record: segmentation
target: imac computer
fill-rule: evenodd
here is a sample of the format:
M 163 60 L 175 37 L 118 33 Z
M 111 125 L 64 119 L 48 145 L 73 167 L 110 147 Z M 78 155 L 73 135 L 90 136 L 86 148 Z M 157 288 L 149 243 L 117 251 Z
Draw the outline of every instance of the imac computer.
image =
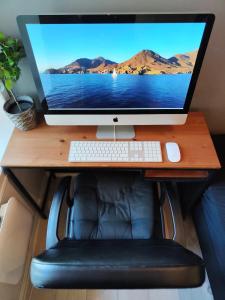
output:
M 184 124 L 186 119 L 214 20 L 214 15 L 210 14 L 132 14 L 120 15 L 108 14 L 100 15 L 52 15 L 18 16 L 18 23 L 25 48 L 30 64 L 47 124 L 52 125 L 94 125 L 103 126 L 98 133 L 99 138 L 108 135 L 107 129 L 113 125 L 120 125 L 124 132 L 123 137 L 133 136 L 135 132 L 129 131 L 121 125 L 165 125 Z

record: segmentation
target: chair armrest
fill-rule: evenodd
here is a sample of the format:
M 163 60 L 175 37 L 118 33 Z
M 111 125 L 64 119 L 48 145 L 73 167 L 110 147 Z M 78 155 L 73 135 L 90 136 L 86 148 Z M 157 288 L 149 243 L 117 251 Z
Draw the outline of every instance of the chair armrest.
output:
M 165 183 L 166 196 L 168 199 L 171 212 L 173 225 L 174 227 L 174 233 L 173 240 L 185 246 L 186 245 L 184 231 L 184 222 L 180 204 L 180 199 L 176 184 L 174 183 Z
M 59 242 L 58 231 L 58 227 L 60 211 L 62 206 L 63 200 L 66 199 L 68 204 L 69 204 L 70 187 L 71 177 L 66 177 L 61 180 L 57 189 L 53 197 L 53 199 L 50 210 L 48 221 L 47 231 L 46 244 L 46 249 L 52 248 L 54 246 Z

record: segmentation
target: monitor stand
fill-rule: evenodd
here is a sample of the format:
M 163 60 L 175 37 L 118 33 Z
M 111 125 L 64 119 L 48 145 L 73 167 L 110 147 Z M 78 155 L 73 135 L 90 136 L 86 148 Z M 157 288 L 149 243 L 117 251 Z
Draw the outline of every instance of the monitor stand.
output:
M 98 126 L 97 129 L 96 137 L 99 139 L 131 139 L 135 137 L 135 131 L 133 126 L 127 126 L 119 125 L 117 126 L 114 125 L 110 126 Z

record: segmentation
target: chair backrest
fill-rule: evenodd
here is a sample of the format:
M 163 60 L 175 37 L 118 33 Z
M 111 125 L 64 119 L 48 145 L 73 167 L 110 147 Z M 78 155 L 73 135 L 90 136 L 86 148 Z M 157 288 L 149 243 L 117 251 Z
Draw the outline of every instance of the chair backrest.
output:
M 153 221 L 154 217 L 153 212 L 154 205 L 153 190 L 152 184 L 148 181 L 144 181 L 142 176 L 138 173 L 126 173 L 112 172 L 110 173 L 101 172 L 97 173 L 84 173 L 78 176 L 76 186 L 74 197 L 74 203 L 71 208 L 69 230 L 69 239 L 150 239 L 153 231 Z

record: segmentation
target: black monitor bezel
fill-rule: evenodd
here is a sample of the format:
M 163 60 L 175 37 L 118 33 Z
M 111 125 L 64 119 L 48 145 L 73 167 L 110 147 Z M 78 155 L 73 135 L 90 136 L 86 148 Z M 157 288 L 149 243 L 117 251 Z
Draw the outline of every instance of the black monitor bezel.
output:
M 21 34 L 26 53 L 30 64 L 31 69 L 38 93 L 39 99 L 43 107 L 44 114 L 184 114 L 188 113 L 195 88 L 202 64 L 215 18 L 214 14 L 208 13 L 199 13 L 195 14 L 190 14 L 112 14 L 68 15 L 22 15 L 17 17 L 17 21 Z M 87 23 L 145 23 L 148 22 L 160 23 L 181 22 L 205 22 L 206 25 L 198 53 L 191 80 L 185 101 L 184 108 L 182 109 L 134 109 L 73 109 L 63 110 L 57 109 L 52 110 L 48 108 L 35 60 L 31 45 L 29 39 L 28 33 L 26 29 L 26 24 L 65 24 L 76 23 L 78 24 Z

